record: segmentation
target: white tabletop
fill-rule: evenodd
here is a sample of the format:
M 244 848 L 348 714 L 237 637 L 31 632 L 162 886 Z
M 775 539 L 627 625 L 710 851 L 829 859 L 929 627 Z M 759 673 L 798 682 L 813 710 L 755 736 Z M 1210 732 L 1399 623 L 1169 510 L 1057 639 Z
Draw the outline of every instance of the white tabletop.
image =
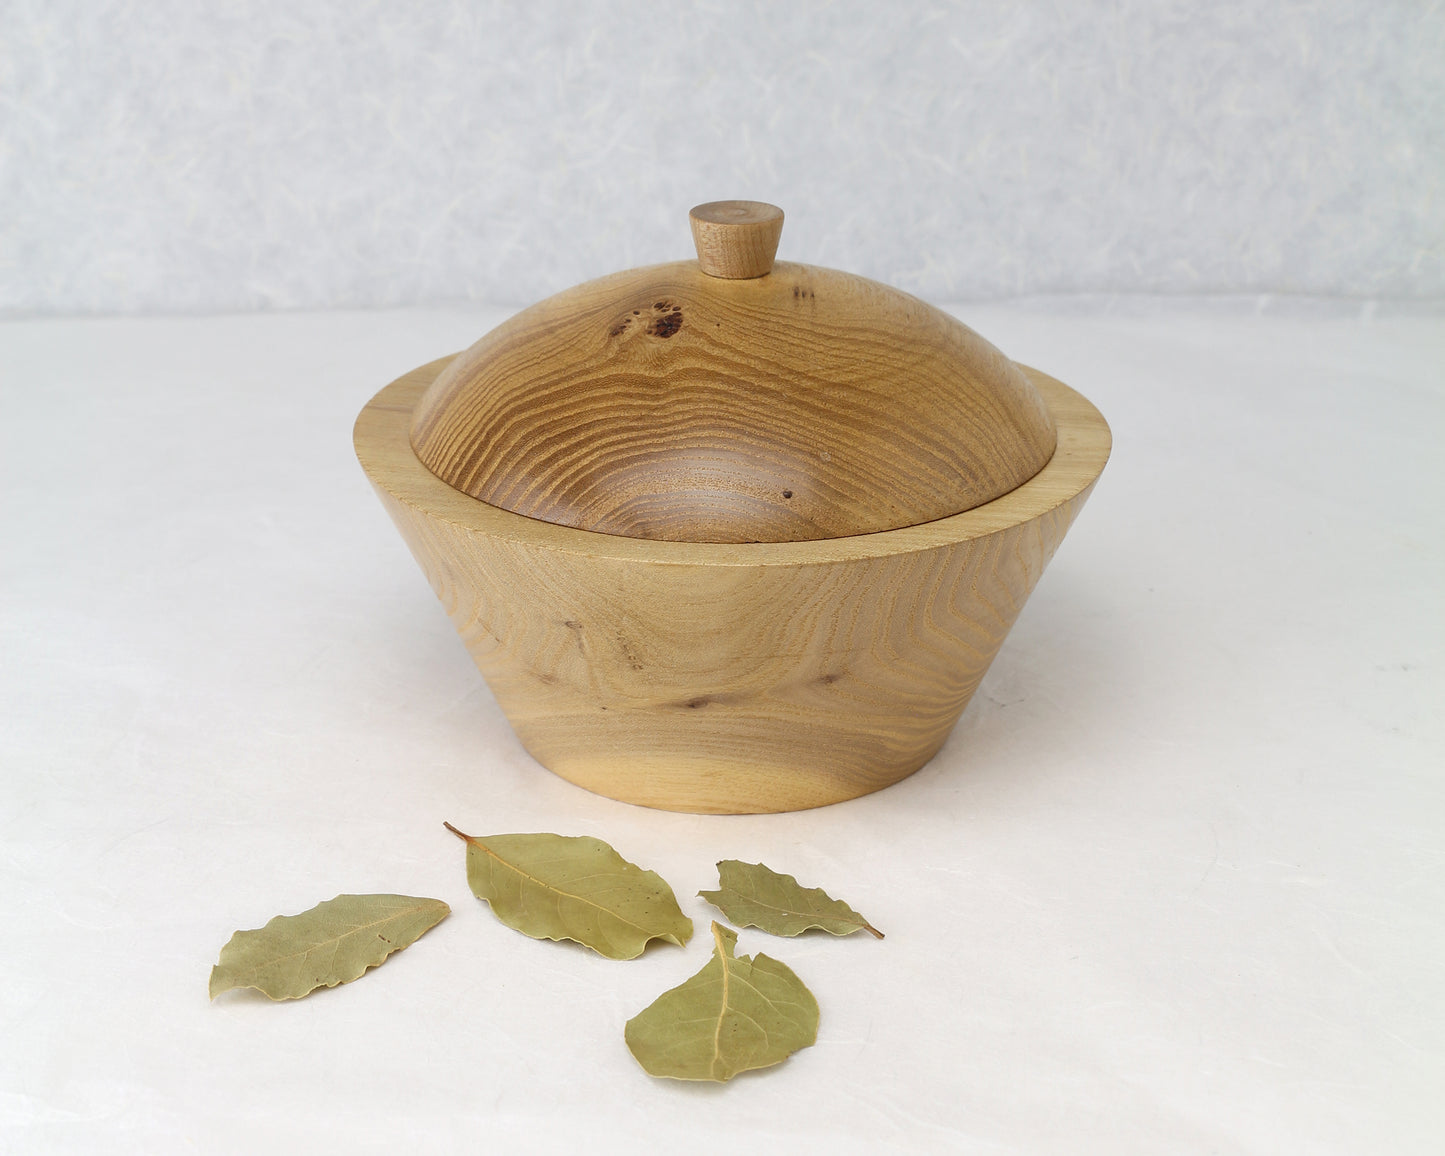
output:
M 1445 1127 L 1445 701 L 1444 328 L 1440 313 L 1245 302 L 1088 301 L 959 307 L 957 313 L 1009 353 L 1080 388 L 1113 424 L 1115 456 L 944 751 L 913 778 L 874 796 L 806 813 L 709 818 L 649 811 L 590 795 L 554 777 L 524 754 L 352 456 L 350 422 L 371 393 L 407 368 L 466 345 L 506 314 L 485 308 L 207 318 L 12 321 L 0 331 L 0 927 L 0 1152 L 511 1151 L 928 1152 L 1437 1153 Z M 623 1022 L 705 962 L 715 860 L 759 860 L 850 901 L 888 938 L 740 935 L 739 951 L 773 954 L 805 978 L 823 1009 L 818 1042 L 776 1069 L 708 1087 L 650 1079 L 623 1046 Z M 624 964 L 508 931 L 466 889 L 462 850 L 442 820 L 479 833 L 542 830 L 598 836 L 670 881 L 702 934 Z M 454 914 L 418 943 L 357 982 L 282 1005 L 244 991 L 207 1002 L 206 976 L 229 934 L 347 891 L 439 896 Z

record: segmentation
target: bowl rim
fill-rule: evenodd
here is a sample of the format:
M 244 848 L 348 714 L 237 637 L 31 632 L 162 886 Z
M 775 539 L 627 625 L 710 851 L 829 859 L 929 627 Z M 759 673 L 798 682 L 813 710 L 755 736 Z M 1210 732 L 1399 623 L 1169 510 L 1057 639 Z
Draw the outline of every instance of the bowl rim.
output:
M 1047 464 L 1029 480 L 993 501 L 931 522 L 859 535 L 800 541 L 756 543 L 701 543 L 622 537 L 550 523 L 492 506 L 451 487 L 423 466 L 409 443 L 412 412 L 421 396 L 457 353 L 424 364 L 388 384 L 363 407 L 354 424 L 353 443 L 358 458 L 372 485 L 387 496 L 464 530 L 534 547 L 593 558 L 689 566 L 801 566 L 892 556 L 936 549 L 991 535 L 1043 516 L 1092 487 L 1108 460 L 1112 444 L 1111 430 L 1100 412 L 1083 395 L 1042 372 L 1019 364 L 1043 398 L 1057 429 L 1057 448 Z

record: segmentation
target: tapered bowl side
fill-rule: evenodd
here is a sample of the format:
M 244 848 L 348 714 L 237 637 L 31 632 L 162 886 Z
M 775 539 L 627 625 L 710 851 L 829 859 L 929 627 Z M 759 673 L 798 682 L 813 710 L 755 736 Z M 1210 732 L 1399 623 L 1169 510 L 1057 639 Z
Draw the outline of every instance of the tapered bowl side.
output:
M 358 418 L 354 440 L 362 465 L 523 744 L 544 766 L 582 787 L 624 801 L 676 811 L 736 813 L 794 810 L 840 801 L 886 787 L 920 768 L 943 744 L 1104 467 L 1110 448 L 1109 427 L 1088 400 L 1049 377 L 1029 370 L 1059 429 L 1059 447 L 1046 467 L 1017 490 L 966 513 L 899 530 L 812 542 L 721 544 L 645 541 L 561 527 L 488 506 L 449 487 L 420 465 L 407 439 L 411 409 L 448 358 L 411 372 L 376 395 Z

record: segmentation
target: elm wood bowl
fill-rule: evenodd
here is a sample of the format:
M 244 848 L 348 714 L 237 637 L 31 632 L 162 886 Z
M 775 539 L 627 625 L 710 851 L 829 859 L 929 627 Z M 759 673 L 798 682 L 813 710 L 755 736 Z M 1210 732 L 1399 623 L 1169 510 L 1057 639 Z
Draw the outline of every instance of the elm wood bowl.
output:
M 941 747 L 1101 472 L 1111 450 L 1108 424 L 1084 397 L 1045 374 L 1014 364 L 959 322 L 903 293 L 844 273 L 772 262 L 782 212 L 748 202 L 726 202 L 693 210 L 699 260 L 631 271 L 572 289 L 516 315 L 464 353 L 422 366 L 384 388 L 361 412 L 353 432 L 358 458 L 523 744 L 541 764 L 581 787 L 624 801 L 681 812 L 746 813 L 811 808 L 879 790 L 920 768 Z

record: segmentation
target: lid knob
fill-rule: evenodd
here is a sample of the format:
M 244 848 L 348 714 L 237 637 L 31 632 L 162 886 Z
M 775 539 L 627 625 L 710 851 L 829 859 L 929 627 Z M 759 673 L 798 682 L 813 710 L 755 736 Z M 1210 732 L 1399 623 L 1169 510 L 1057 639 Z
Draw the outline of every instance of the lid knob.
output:
M 748 279 L 764 276 L 771 271 L 784 219 L 783 211 L 774 205 L 754 201 L 731 200 L 705 203 L 690 210 L 690 222 L 700 265 L 705 274 L 726 279 Z

